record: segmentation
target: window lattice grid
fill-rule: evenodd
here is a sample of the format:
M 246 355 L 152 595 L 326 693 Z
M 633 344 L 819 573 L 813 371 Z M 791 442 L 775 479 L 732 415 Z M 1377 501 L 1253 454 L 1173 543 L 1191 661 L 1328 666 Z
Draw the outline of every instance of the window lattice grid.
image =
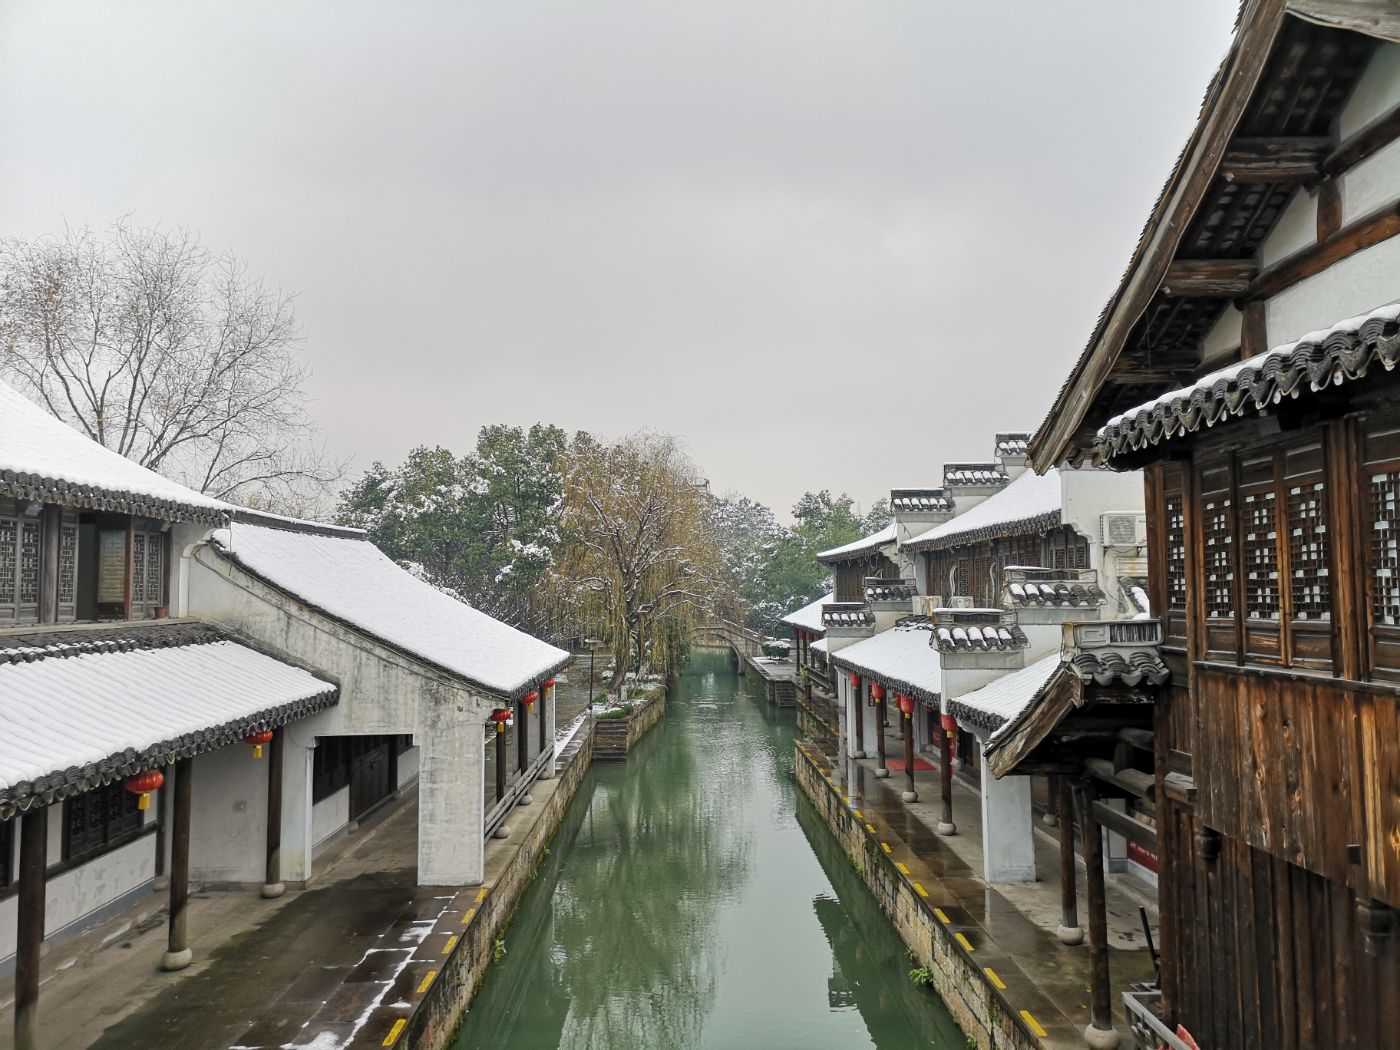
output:
M 18 521 L 0 518 L 0 604 L 12 604 L 16 599 L 15 586 L 18 563 Z
M 145 571 L 145 601 L 152 605 L 160 605 L 162 598 L 162 570 L 163 556 L 161 537 L 155 534 L 147 536 L 147 549 Z
M 1328 565 L 1329 548 L 1325 511 L 1325 483 L 1317 482 L 1289 487 L 1286 506 L 1290 558 L 1292 614 L 1294 620 L 1330 621 L 1330 583 Z
M 131 572 L 131 601 L 134 606 L 145 602 L 144 590 L 146 555 L 146 537 L 144 533 L 134 532 L 131 538 L 132 561 Z
M 1277 620 L 1281 616 L 1276 510 L 1276 494 L 1270 491 L 1246 495 L 1242 499 L 1242 508 L 1244 528 L 1242 550 L 1244 561 L 1244 596 L 1246 616 L 1257 620 Z
M 1400 626 L 1400 470 L 1371 476 L 1370 482 L 1371 527 L 1371 569 L 1373 576 L 1373 590 L 1372 601 L 1374 622 L 1379 625 Z
M 20 534 L 18 597 L 21 604 L 28 605 L 37 604 L 39 595 L 40 554 L 41 534 L 39 522 L 21 522 Z
M 1182 496 L 1174 495 L 1166 498 L 1167 531 L 1166 536 L 1166 597 L 1168 608 L 1185 610 L 1187 602 L 1184 501 Z
M 1203 507 L 1204 521 L 1203 536 L 1205 571 L 1205 591 L 1206 617 L 1216 619 L 1228 619 L 1234 617 L 1234 600 L 1233 535 L 1231 523 L 1233 501 L 1227 497 L 1205 500 Z
M 61 528 L 58 557 L 58 602 L 61 606 L 72 605 L 76 598 L 78 531 L 76 527 L 66 525 Z

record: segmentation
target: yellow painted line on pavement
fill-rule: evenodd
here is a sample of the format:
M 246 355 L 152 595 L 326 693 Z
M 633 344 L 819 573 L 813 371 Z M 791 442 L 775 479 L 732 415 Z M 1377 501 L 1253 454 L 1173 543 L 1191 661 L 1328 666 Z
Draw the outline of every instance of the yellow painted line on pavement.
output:
M 464 914 L 460 924 L 464 925 L 469 924 L 477 912 L 477 908 L 474 907 L 467 910 Z
M 888 843 L 882 841 L 880 844 L 883 851 L 887 854 L 892 854 L 892 849 Z
M 449 936 L 444 948 L 444 955 L 449 955 L 456 946 L 459 940 L 458 936 L 456 934 Z
M 927 898 L 929 895 L 926 890 L 919 882 L 915 881 L 912 884 L 917 893 L 923 898 Z
M 895 862 L 898 870 L 906 876 L 910 874 L 909 868 L 901 862 Z
M 1005 991 L 1006 986 L 1002 980 L 991 967 L 984 967 L 983 971 L 997 989 Z
M 1020 1013 L 1021 1018 L 1025 1021 L 1037 1037 L 1044 1038 L 1048 1034 L 1035 1017 L 1027 1010 L 1022 1009 Z
M 950 924 L 950 919 L 942 909 L 936 907 L 933 909 L 937 918 L 944 924 Z
M 479 891 L 476 897 L 476 902 L 479 904 L 485 900 L 489 892 L 490 888 L 489 886 L 483 886 Z
M 386 1047 L 390 1047 L 394 1046 L 399 1036 L 408 1022 L 403 1018 L 398 1018 L 394 1023 L 390 1030 L 382 1042 L 382 1046 Z
M 429 970 L 417 988 L 417 994 L 421 995 L 428 989 L 437 975 L 437 970 Z
M 974 950 L 972 945 L 962 932 L 955 933 L 955 938 L 964 949 L 970 952 Z

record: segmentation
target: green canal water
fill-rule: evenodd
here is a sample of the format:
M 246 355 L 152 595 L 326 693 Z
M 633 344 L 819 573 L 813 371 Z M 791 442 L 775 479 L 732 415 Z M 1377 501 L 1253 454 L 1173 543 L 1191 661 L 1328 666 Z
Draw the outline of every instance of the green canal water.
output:
M 554 842 L 504 939 L 505 954 L 492 966 L 456 1043 L 458 1050 L 689 1050 L 693 1048 L 799 1048 L 803 1050 L 965 1048 L 966 1042 L 934 994 L 908 981 L 911 961 L 874 902 L 798 790 L 793 777 L 794 713 L 774 710 L 732 671 L 723 654 L 700 653 L 672 693 L 665 718 L 624 764 L 597 764 L 589 771 Z

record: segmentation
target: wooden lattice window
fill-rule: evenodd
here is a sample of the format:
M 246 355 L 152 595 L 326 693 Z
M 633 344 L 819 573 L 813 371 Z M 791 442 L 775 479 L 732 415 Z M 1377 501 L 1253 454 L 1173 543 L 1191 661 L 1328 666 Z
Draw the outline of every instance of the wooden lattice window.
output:
M 157 532 L 135 531 L 132 536 L 131 617 L 137 619 L 153 617 L 157 607 L 163 603 L 164 534 Z
M 1390 627 L 1400 627 L 1400 471 L 1390 471 L 1370 476 L 1371 556 L 1372 589 L 1371 594 L 1372 617 L 1375 624 Z
M 1206 617 L 1216 619 L 1229 619 L 1234 617 L 1234 577 L 1232 512 L 1233 500 L 1227 495 L 1202 500 Z
M 1184 501 L 1181 493 L 1168 496 L 1165 501 L 1166 519 L 1166 604 L 1169 609 L 1185 610 L 1187 605 L 1186 538 Z
M 1325 510 L 1325 482 L 1318 481 L 1310 484 L 1290 486 L 1287 497 L 1287 515 L 1289 535 L 1290 585 L 1292 600 L 1292 618 L 1296 620 L 1328 621 L 1331 617 L 1331 591 L 1328 566 L 1328 540 Z
M 65 862 L 74 863 L 89 859 L 129 842 L 140 833 L 144 822 L 143 814 L 137 807 L 137 797 L 126 790 L 120 780 L 69 798 L 64 803 L 64 825 L 63 858 Z
M 18 517 L 2 517 L 0 521 L 0 623 L 33 622 L 38 620 L 41 553 L 41 526 L 39 521 Z
M 1248 619 L 1277 621 L 1281 616 L 1279 581 L 1278 539 L 1276 516 L 1276 493 L 1272 491 L 1248 493 L 1241 500 L 1243 539 L 1245 614 Z
M 64 523 L 60 530 L 58 558 L 58 590 L 57 594 L 58 616 L 59 621 L 70 621 L 76 618 L 77 567 L 78 561 L 78 525 Z

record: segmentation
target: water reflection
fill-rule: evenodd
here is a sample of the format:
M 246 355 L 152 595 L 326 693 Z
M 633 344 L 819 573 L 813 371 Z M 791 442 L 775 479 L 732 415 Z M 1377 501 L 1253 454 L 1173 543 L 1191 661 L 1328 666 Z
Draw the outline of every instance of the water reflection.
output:
M 595 765 L 506 937 L 507 954 L 490 972 L 458 1040 L 460 1050 L 502 1047 L 679 1050 L 693 1047 L 896 1048 L 964 1045 L 935 999 L 907 983 L 904 951 L 824 829 L 804 829 L 815 818 L 799 804 L 792 776 L 792 715 L 774 712 L 730 673 L 724 658 L 700 656 L 678 685 L 665 720 L 624 766 Z

